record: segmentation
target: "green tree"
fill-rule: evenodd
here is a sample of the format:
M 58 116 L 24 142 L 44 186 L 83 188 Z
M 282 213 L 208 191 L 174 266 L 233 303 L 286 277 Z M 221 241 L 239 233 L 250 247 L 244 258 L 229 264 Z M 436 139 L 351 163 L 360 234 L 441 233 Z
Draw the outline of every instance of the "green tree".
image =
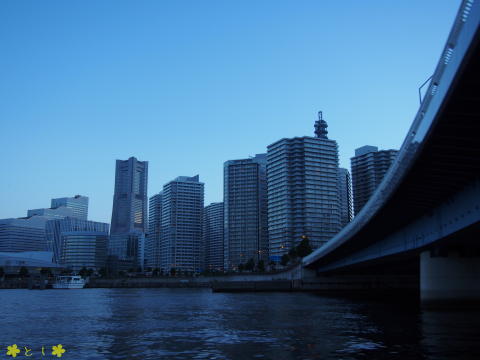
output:
M 0 267 L 0 277 L 3 277 L 5 273 L 4 274 L 4 270 L 3 267 Z
M 175 276 L 176 272 L 176 270 L 174 267 L 170 269 L 170 274 L 171 276 Z
M 298 257 L 297 249 L 298 248 L 294 247 L 291 249 L 290 250 L 288 254 L 290 259 L 294 259 Z
M 99 275 L 102 277 L 106 277 L 107 275 L 107 271 L 105 267 L 102 267 L 99 271 Z
M 240 263 L 238 266 L 238 269 L 241 273 L 244 269 L 244 264 Z
M 310 245 L 310 243 L 308 237 L 304 235 L 303 237 L 302 235 L 302 239 L 298 246 L 296 248 L 297 255 L 303 258 L 304 257 L 308 255 L 313 251 Z
M 79 271 L 79 275 L 83 277 L 89 276 L 88 275 L 88 271 L 86 267 L 81 267 L 83 268 Z
M 276 269 L 276 263 L 274 261 L 270 261 L 269 266 L 270 264 L 270 270 L 271 270 L 275 271 Z
M 265 265 L 264 260 L 259 260 L 258 265 L 257 263 L 257 267 L 258 271 L 263 272 L 265 271 Z
M 250 271 L 252 271 L 255 267 L 255 262 L 253 258 L 250 258 L 245 265 L 245 270 Z
M 281 258 L 280 264 L 283 266 L 286 266 L 290 260 L 290 258 L 288 254 L 284 254 Z
M 29 273 L 28 269 L 24 266 L 22 266 L 19 271 L 19 275 L 22 277 L 28 276 Z
M 40 274 L 48 276 L 51 276 L 52 274 L 51 270 L 48 268 L 41 268 L 40 273 Z

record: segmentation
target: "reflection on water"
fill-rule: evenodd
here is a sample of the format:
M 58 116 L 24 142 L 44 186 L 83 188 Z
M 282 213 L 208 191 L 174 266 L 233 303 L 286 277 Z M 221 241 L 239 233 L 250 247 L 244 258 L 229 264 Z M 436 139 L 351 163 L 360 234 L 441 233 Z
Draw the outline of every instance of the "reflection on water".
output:
M 479 313 L 462 311 L 439 312 L 422 310 L 416 305 L 333 298 L 301 293 L 214 294 L 204 289 L 82 289 L 33 291 L 23 290 L 4 290 L 0 291 L 2 330 L 0 334 L 0 345 L 4 348 L 15 343 L 32 349 L 34 359 L 39 357 L 42 345 L 49 348 L 61 342 L 67 350 L 63 358 L 68 359 L 328 359 L 437 359 L 480 358 L 480 344 L 476 333 L 480 326 Z

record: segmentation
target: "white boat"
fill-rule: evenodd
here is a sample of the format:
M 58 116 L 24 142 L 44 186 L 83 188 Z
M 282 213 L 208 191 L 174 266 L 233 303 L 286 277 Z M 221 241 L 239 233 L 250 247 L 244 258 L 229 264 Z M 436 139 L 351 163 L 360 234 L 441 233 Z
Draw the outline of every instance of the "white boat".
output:
M 57 276 L 56 281 L 52 284 L 53 289 L 80 289 L 84 287 L 86 282 L 85 281 L 81 276 L 75 275 L 63 275 L 61 276 Z

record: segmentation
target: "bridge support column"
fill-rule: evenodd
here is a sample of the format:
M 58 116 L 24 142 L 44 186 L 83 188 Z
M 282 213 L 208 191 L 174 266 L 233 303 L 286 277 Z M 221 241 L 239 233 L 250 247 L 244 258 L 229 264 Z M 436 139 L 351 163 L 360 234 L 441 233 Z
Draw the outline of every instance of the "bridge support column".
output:
M 309 279 L 313 279 L 317 278 L 317 275 L 315 270 L 309 269 L 304 267 L 304 268 L 301 269 L 302 273 L 302 277 L 300 277 L 304 280 Z
M 420 263 L 420 294 L 422 302 L 428 304 L 445 304 L 453 302 L 466 302 L 480 304 L 480 256 L 470 257 L 460 256 L 458 252 L 449 251 L 447 256 L 436 256 L 430 251 L 421 252 Z

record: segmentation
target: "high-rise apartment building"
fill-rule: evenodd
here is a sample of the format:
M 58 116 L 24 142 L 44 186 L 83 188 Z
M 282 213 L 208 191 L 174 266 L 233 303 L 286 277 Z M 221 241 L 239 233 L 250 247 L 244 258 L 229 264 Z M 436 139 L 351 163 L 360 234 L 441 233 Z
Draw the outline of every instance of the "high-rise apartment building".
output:
M 306 137 L 284 138 L 267 147 L 268 216 L 269 246 L 270 257 L 275 261 L 279 261 L 280 257 L 301 241 L 303 236 L 308 236 L 312 248 L 317 248 L 324 244 L 339 231 L 341 227 L 339 197 L 338 176 L 338 147 L 335 140 L 327 139 L 327 124 L 319 111 L 319 118 L 315 124 L 315 137 Z
M 135 157 L 131 157 L 127 160 L 116 160 L 115 186 L 112 212 L 111 229 L 111 234 L 124 234 L 134 232 L 146 233 L 147 227 L 147 191 L 148 165 L 148 161 L 138 161 Z
M 177 271 L 198 272 L 202 271 L 204 266 L 203 255 L 203 238 L 202 234 L 204 202 L 204 184 L 199 181 L 199 175 L 191 177 L 181 176 L 163 186 L 160 257 L 161 255 L 161 269 L 168 272 L 174 269 Z
M 267 162 L 267 154 L 258 154 L 253 158 L 225 161 L 224 166 L 224 217 L 225 269 L 237 269 L 239 265 L 248 262 L 251 258 L 257 263 L 261 260 L 268 260 L 267 190 L 266 172 Z
M 391 149 L 378 151 L 378 147 L 366 145 L 355 150 L 355 156 L 351 158 L 351 168 L 353 189 L 354 207 L 355 216 L 357 215 L 370 198 L 373 193 L 380 183 L 396 157 L 398 151 Z
M 162 211 L 162 192 L 161 192 L 149 198 L 149 210 L 148 233 L 145 242 L 145 254 L 146 266 L 155 269 L 160 268 L 160 242 Z
M 73 214 L 73 217 L 83 220 L 87 220 L 88 216 L 88 210 L 89 198 L 85 196 L 76 195 L 73 197 L 56 198 L 51 200 L 51 208 L 57 208 L 64 207 L 72 210 Z
M 204 208 L 204 225 L 203 230 L 205 258 L 205 268 L 211 271 L 222 271 L 224 268 L 224 205 L 222 201 L 217 203 L 212 203 Z
M 353 203 L 352 192 L 351 179 L 350 174 L 348 170 L 344 168 L 339 168 L 338 175 L 339 196 L 340 206 L 341 228 L 345 227 L 353 218 Z

